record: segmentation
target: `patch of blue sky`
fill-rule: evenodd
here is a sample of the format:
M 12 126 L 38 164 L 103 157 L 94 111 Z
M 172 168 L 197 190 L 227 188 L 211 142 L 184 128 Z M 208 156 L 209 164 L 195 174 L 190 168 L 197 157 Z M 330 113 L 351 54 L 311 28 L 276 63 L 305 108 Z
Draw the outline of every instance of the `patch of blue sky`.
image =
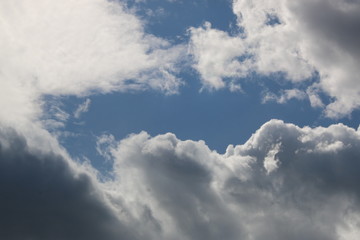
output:
M 113 134 L 118 141 L 130 134 L 145 131 L 153 136 L 169 132 L 175 133 L 180 139 L 205 140 L 209 147 L 222 153 L 229 144 L 242 144 L 263 124 L 273 118 L 280 119 L 301 126 L 327 126 L 337 121 L 322 117 L 321 110 L 312 108 L 307 100 L 299 100 L 293 99 L 284 104 L 279 104 L 275 102 L 262 103 L 261 98 L 264 88 L 263 84 L 258 84 L 250 79 L 242 82 L 243 93 L 224 90 L 212 92 L 206 91 L 198 92 L 201 87 L 199 80 L 193 74 L 185 74 L 181 77 L 188 80 L 186 85 L 181 89 L 180 94 L 167 96 L 155 91 L 149 91 L 133 93 L 116 93 L 104 95 L 91 96 L 92 103 L 89 112 L 83 114 L 80 120 L 69 120 L 64 130 L 74 133 L 73 135 L 64 138 L 63 145 L 73 157 L 81 158 L 85 156 L 91 160 L 93 165 L 101 171 L 105 171 L 110 165 L 95 150 L 97 136 L 104 134 Z M 70 97 L 63 100 L 65 111 L 73 111 L 82 100 Z M 273 82 L 269 81 L 265 84 L 269 89 L 276 88 Z M 342 122 L 351 126 L 351 118 Z M 266 82 L 266 78 L 260 82 L 257 75 L 257 83 Z
M 229 144 L 242 144 L 263 124 L 269 120 L 276 118 L 301 126 L 327 126 L 338 121 L 323 117 L 321 108 L 311 108 L 309 100 L 292 99 L 283 104 L 272 101 L 263 103 L 262 98 L 265 90 L 279 95 L 279 89 L 290 89 L 294 87 L 280 74 L 275 74 L 267 77 L 253 74 L 244 79 L 239 79 L 243 92 L 232 92 L 228 90 L 210 91 L 199 91 L 202 87 L 198 74 L 194 70 L 187 68 L 179 76 L 186 84 L 180 88 L 179 94 L 168 96 L 156 91 L 148 91 L 128 93 L 115 93 L 103 95 L 99 94 L 91 96 L 91 105 L 89 111 L 85 113 L 78 119 L 70 117 L 63 130 L 73 134 L 61 137 L 60 141 L 73 157 L 80 158 L 86 157 L 91 160 L 94 167 L 105 173 L 112 164 L 105 161 L 95 150 L 97 137 L 105 133 L 114 135 L 119 140 L 130 134 L 145 131 L 152 136 L 169 132 L 175 133 L 180 139 L 205 140 L 209 147 L 222 153 Z M 231 9 L 231 2 L 218 0 L 182 1 L 167 1 L 154 0 L 137 2 L 138 13 L 145 19 L 149 19 L 146 30 L 154 35 L 168 39 L 173 43 L 186 42 L 188 28 L 200 26 L 206 21 L 210 22 L 214 28 L 233 33 L 236 19 Z M 77 106 L 85 100 L 73 97 L 61 98 L 63 111 L 73 113 Z M 355 111 L 350 118 L 341 119 L 341 122 L 351 127 L 357 128 L 358 123 L 352 119 L 359 119 L 360 115 L 359 111 Z M 321 99 L 325 102 L 331 101 L 323 94 Z M 133 1 L 129 1 L 129 7 L 135 6 Z M 308 81 L 317 81 L 316 76 Z M 276 25 L 276 18 L 272 21 Z
M 187 40 L 187 31 L 189 27 L 198 27 L 202 25 L 206 22 L 210 22 L 214 28 L 232 33 L 236 24 L 236 16 L 232 13 L 232 0 L 210 0 L 188 1 L 179 0 L 171 1 L 159 0 L 145 1 L 127 0 L 129 8 L 136 9 L 137 14 L 148 23 L 145 30 L 149 33 L 162 37 L 176 43 Z
M 269 25 L 273 26 L 276 25 L 281 24 L 281 22 L 279 18 L 276 14 L 269 14 L 271 13 L 267 14 L 267 19 L 266 24 Z

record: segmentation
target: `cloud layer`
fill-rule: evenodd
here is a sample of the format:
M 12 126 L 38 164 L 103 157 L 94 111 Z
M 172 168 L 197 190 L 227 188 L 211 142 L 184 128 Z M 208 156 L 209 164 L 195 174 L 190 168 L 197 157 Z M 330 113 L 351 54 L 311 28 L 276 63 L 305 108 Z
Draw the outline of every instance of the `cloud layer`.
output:
M 151 137 L 145 132 L 132 135 L 116 144 L 110 136 L 108 151 L 113 157 L 112 179 L 99 181 L 91 167 L 77 164 L 56 153 L 44 153 L 29 147 L 26 140 L 13 130 L 1 128 L 0 141 L 0 187 L 2 194 L 0 200 L 1 213 L 0 220 L 2 227 L 0 237 L 8 239 L 143 239 L 146 235 L 147 239 L 264 239 L 342 239 L 346 240 L 357 239 L 360 221 L 359 203 L 360 191 L 358 186 L 360 163 L 360 132 L 340 124 L 324 128 L 301 128 L 275 119 L 263 125 L 244 145 L 229 146 L 225 154 L 220 154 L 209 149 L 203 141 L 181 141 L 172 133 Z
M 205 86 L 216 89 L 234 84 L 240 78 L 244 78 L 254 72 L 258 74 L 276 78 L 276 74 L 281 74 L 296 87 L 301 82 L 308 87 L 307 92 L 312 106 L 319 107 L 324 106 L 318 95 L 321 91 L 334 100 L 325 107 L 326 116 L 334 118 L 343 117 L 360 107 L 359 96 L 360 91 L 358 82 L 360 74 L 357 66 L 360 59 L 358 44 L 360 28 L 360 1 L 332 0 L 273 1 L 233 0 L 233 10 L 237 17 L 237 25 L 243 32 L 233 37 L 224 32 L 210 28 L 208 24 L 204 27 L 190 29 L 192 54 L 195 60 L 194 68 L 200 73 Z M 319 74 L 319 81 L 315 84 L 308 80 Z

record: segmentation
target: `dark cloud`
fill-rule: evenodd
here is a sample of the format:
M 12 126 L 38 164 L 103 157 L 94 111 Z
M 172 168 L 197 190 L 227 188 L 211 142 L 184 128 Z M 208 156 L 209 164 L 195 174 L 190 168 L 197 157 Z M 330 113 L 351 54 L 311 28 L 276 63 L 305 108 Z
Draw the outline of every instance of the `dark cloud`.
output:
M 98 240 L 133 239 L 120 223 L 101 198 L 90 177 L 84 173 L 76 173 L 65 159 L 60 156 L 49 153 L 32 152 L 28 147 L 25 139 L 12 130 L 1 130 L 0 154 L 0 239 L 15 240 L 33 239 L 42 240 L 52 239 L 57 240 L 72 240 L 91 239 Z
M 261 127 L 244 145 L 230 146 L 223 155 L 209 149 L 203 141 L 180 141 L 173 133 L 151 137 L 144 132 L 130 136 L 117 144 L 112 144 L 109 148 L 114 160 L 114 179 L 100 183 L 88 173 L 59 155 L 52 153 L 42 153 L 30 148 L 24 138 L 10 130 L 0 130 L 0 238 L 9 240 L 40 239 L 70 240 L 91 239 L 117 240 L 122 239 L 178 240 L 207 239 L 276 240 L 300 239 L 319 240 L 356 240 L 360 229 L 360 189 L 358 185 L 360 165 L 360 132 L 340 124 L 324 128 L 302 128 L 273 119 Z

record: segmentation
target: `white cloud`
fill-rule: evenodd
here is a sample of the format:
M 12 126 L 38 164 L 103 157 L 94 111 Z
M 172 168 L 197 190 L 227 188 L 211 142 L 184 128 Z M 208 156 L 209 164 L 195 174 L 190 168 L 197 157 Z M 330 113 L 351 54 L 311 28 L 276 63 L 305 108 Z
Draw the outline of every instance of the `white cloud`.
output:
M 246 77 L 247 73 L 255 72 L 262 75 L 271 76 L 275 73 L 282 73 L 290 83 L 303 82 L 308 85 L 309 89 L 314 89 L 313 84 L 307 80 L 313 77 L 318 71 L 320 79 L 314 86 L 334 100 L 325 107 L 325 113 L 328 117 L 335 118 L 346 116 L 356 109 L 360 107 L 359 96 L 360 89 L 358 82 L 360 74 L 358 67 L 360 56 L 358 45 L 360 38 L 358 29 L 360 25 L 360 5 L 359 1 L 314 0 L 300 0 L 296 1 L 282 0 L 278 1 L 252 0 L 234 0 L 233 8 L 238 20 L 238 26 L 245 30 L 237 36 L 230 36 L 225 32 L 207 27 L 203 28 L 191 29 L 192 46 L 195 62 L 194 67 L 201 75 L 205 84 L 216 89 L 226 86 L 229 78 L 233 81 Z M 315 92 L 309 90 L 309 99 L 313 107 L 322 107 L 323 103 Z M 213 40 L 209 35 L 215 32 L 217 33 Z M 215 68 L 211 63 L 213 62 L 222 67 Z M 236 59 L 248 59 L 245 63 Z M 223 67 L 228 65 L 234 67 Z
M 175 93 L 182 82 L 173 74 L 178 71 L 176 64 L 181 58 L 183 46 L 172 46 L 167 41 L 145 33 L 143 23 L 124 6 L 122 2 L 101 0 L 57 1 L 36 0 L 31 2 L 25 0 L 15 1 L 3 0 L 0 4 L 0 30 L 2 34 L 0 41 L 0 108 L 1 108 L 0 119 L 3 123 L 21 125 L 25 122 L 37 120 L 42 112 L 42 96 L 47 95 L 57 96 L 70 95 L 83 96 L 95 91 L 103 93 L 116 91 L 155 89 L 168 93 Z
M 276 154 L 278 154 L 280 149 L 280 145 L 278 144 L 276 145 L 275 145 L 273 149 L 269 151 L 267 155 L 265 156 L 264 161 L 264 167 L 268 175 L 269 174 L 280 166 L 278 166 L 278 161 L 276 157 Z
M 214 29 L 212 29 L 210 23 L 205 23 L 204 27 L 196 28 L 190 28 L 191 39 L 190 46 L 190 52 L 194 57 L 195 62 L 194 67 L 201 75 L 201 79 L 205 87 L 210 88 L 219 89 L 226 86 L 226 84 L 223 80 L 223 78 L 233 78 L 246 76 L 248 68 L 247 64 L 247 60 L 242 61 L 238 58 L 246 53 L 246 48 L 242 40 L 238 38 L 233 38 L 229 36 L 224 32 Z
M 76 118 L 80 118 L 80 116 L 84 113 L 85 113 L 89 110 L 91 102 L 91 101 L 88 97 L 84 102 L 80 104 L 76 110 L 75 109 L 74 116 Z
M 307 95 L 306 93 L 298 89 L 288 89 L 281 91 L 280 96 L 278 96 L 275 94 L 271 92 L 265 92 L 262 102 L 265 103 L 269 101 L 275 101 L 278 103 L 283 104 L 292 99 L 295 99 L 302 100 L 306 99 Z
M 112 149 L 115 145 L 116 147 L 116 142 L 114 136 L 110 134 L 103 134 L 97 138 L 96 145 L 96 149 L 99 154 L 107 160 L 111 160 L 112 158 L 110 151 L 111 153 L 111 147 Z

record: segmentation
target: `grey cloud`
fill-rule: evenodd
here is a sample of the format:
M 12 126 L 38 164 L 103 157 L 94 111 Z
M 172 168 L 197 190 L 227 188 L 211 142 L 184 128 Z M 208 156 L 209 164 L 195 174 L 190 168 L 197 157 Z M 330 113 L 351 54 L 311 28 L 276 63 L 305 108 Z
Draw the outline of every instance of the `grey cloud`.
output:
M 324 41 L 331 41 L 346 51 L 351 55 L 355 54 L 360 58 L 360 51 L 358 44 L 360 41 L 360 1 L 318 1 L 304 1 L 307 3 L 293 2 L 291 4 L 294 9 L 294 13 L 301 19 L 303 24 L 307 26 L 307 29 L 312 31 L 312 33 L 316 35 Z
M 117 157 L 115 171 L 118 177 L 119 189 L 127 188 L 128 183 L 132 186 L 132 191 L 127 192 L 127 195 L 134 197 L 138 203 L 152 210 L 153 216 L 162 227 L 157 239 L 237 239 L 242 238 L 241 224 L 234 220 L 234 216 L 211 186 L 214 177 L 210 166 L 206 166 L 197 159 L 208 160 L 209 149 L 203 144 L 195 145 L 191 142 L 180 142 L 172 133 L 150 139 L 148 135 L 144 132 L 123 141 L 120 145 L 119 152 L 115 153 Z
M 357 131 L 342 125 L 334 125 L 327 128 L 302 128 L 274 120 L 261 127 L 246 144 L 229 148 L 225 156 L 212 151 L 202 142 L 180 141 L 172 133 L 151 138 L 145 133 L 134 135 L 120 142 L 119 146 L 114 150 L 116 183 L 120 193 L 127 189 L 127 197 L 140 206 L 145 206 L 152 214 L 152 220 L 161 226 L 157 239 L 254 239 L 258 240 L 273 239 L 310 239 L 315 240 L 350 239 L 344 237 L 349 231 L 348 226 L 360 223 L 351 219 L 359 217 L 359 177 L 357 173 L 360 168 L 360 137 Z M 268 157 L 273 157 L 278 167 L 269 172 L 265 169 L 264 160 Z M 273 155 L 269 151 L 275 151 Z
M 335 125 L 328 128 L 301 128 L 278 121 L 271 121 L 263 126 L 245 145 L 235 148 L 235 152 L 256 157 L 260 162 L 254 163 L 255 173 L 250 181 L 242 182 L 234 178 L 226 183 L 228 193 L 237 201 L 240 207 L 247 208 L 254 216 L 249 229 L 254 229 L 254 239 L 301 239 L 346 239 L 341 236 L 339 227 L 350 223 L 345 223 L 349 211 L 358 216 L 359 212 L 359 188 L 356 183 L 360 180 L 356 172 L 360 169 L 359 133 L 342 125 Z M 274 147 L 274 143 L 278 143 L 281 147 L 275 157 L 278 162 L 278 169 L 268 175 L 263 167 L 262 161 L 270 150 Z
M 172 133 L 151 137 L 145 132 L 132 135 L 115 144 L 113 137 L 107 151 L 114 159 L 113 178 L 101 183 L 84 170 L 79 170 L 64 158 L 55 154 L 38 152 L 29 147 L 25 140 L 13 131 L 3 129 L 0 133 L 0 208 L 1 239 L 106 239 L 164 239 L 168 240 L 207 239 L 275 240 L 301 239 L 318 240 L 355 240 L 360 230 L 360 189 L 358 185 L 360 165 L 360 135 L 358 131 L 340 124 L 322 128 L 300 127 L 277 120 L 272 120 L 265 124 L 243 145 L 229 146 L 225 154 L 220 154 L 208 148 L 204 141 L 181 141 Z
M 10 240 L 36 239 L 41 240 L 53 239 L 58 240 L 102 239 L 106 240 L 129 239 L 135 239 L 119 221 L 116 216 L 105 203 L 94 186 L 90 177 L 85 173 L 75 172 L 65 159 L 55 154 L 45 154 L 33 152 L 29 149 L 25 139 L 17 134 L 14 130 L 7 129 L 0 132 L 0 213 L 0 238 Z

